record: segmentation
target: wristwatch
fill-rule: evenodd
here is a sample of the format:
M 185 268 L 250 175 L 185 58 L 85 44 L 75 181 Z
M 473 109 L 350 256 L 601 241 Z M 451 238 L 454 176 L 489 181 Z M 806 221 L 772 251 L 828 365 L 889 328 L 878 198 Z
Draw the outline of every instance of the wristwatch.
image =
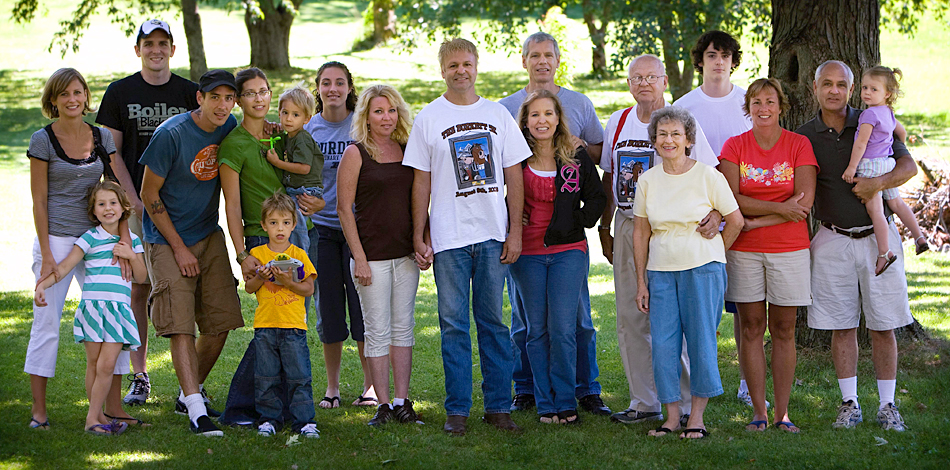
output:
M 250 256 L 249 252 L 245 249 L 245 250 L 237 254 L 236 259 L 239 265 L 242 264 L 245 259 Z
M 608 233 L 610 229 L 610 225 L 606 225 L 600 224 L 598 226 L 598 231 L 608 231 Z

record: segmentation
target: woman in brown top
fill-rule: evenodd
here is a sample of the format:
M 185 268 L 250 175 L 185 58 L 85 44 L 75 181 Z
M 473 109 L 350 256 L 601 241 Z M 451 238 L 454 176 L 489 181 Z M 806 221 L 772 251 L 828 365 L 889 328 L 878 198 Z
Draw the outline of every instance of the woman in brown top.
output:
M 352 253 L 351 270 L 360 299 L 365 332 L 365 351 L 380 404 L 375 415 L 368 424 L 376 427 L 388 421 L 415 422 L 417 417 L 408 398 L 412 354 L 415 298 L 418 287 L 420 269 L 427 269 L 428 265 L 417 265 L 413 254 L 411 209 L 412 169 L 402 165 L 403 153 L 411 126 L 411 119 L 406 103 L 395 89 L 386 85 L 374 85 L 365 90 L 358 99 L 351 131 L 355 144 L 348 146 L 343 154 L 337 176 L 337 209 L 345 237 Z M 389 389 L 390 354 L 392 363 L 395 397 L 390 404 Z

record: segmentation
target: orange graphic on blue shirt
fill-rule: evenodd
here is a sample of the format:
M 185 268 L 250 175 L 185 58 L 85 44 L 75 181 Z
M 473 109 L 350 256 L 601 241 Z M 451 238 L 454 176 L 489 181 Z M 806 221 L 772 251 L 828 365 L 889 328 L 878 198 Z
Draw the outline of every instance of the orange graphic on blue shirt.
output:
M 218 176 L 218 170 L 217 155 L 219 146 L 215 144 L 206 147 L 199 151 L 190 167 L 191 171 L 199 181 L 208 181 L 213 179 Z

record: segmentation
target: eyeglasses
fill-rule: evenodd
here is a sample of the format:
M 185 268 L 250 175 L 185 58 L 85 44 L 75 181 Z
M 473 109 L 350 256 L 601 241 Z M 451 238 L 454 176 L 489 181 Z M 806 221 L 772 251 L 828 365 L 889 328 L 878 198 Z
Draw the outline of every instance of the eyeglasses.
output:
M 271 90 L 262 90 L 258 92 L 253 91 L 249 91 L 245 92 L 240 95 L 242 98 L 249 99 L 253 99 L 259 96 L 265 99 L 271 95 Z
M 649 84 L 655 84 L 660 78 L 666 75 L 649 75 L 645 77 L 637 75 L 637 76 L 627 78 L 628 82 L 634 85 L 639 85 L 643 81 Z

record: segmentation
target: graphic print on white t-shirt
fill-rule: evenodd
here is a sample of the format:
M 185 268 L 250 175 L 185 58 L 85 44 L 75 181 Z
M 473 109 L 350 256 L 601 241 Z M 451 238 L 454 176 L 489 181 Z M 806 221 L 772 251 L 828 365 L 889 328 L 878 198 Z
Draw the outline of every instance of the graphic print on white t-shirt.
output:
M 616 187 L 615 189 L 619 203 L 632 204 L 634 200 L 635 191 L 639 176 L 645 171 L 653 166 L 655 153 L 651 147 L 649 148 L 618 151 L 618 175 L 616 179 Z
M 491 185 L 496 183 L 496 170 L 492 154 L 492 137 L 490 132 L 480 132 L 463 136 L 453 137 L 448 139 L 451 157 L 455 163 L 457 181 L 459 191 L 476 186 Z

